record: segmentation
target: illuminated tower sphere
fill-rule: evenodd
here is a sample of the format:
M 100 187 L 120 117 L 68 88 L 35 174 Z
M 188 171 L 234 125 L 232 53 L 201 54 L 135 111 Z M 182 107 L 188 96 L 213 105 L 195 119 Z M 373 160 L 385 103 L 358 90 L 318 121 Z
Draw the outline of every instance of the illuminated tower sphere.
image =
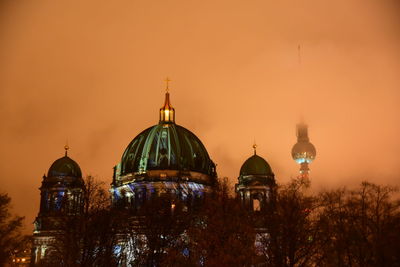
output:
M 305 123 L 301 123 L 297 125 L 297 143 L 293 146 L 292 151 L 292 156 L 295 161 L 300 165 L 300 175 L 303 177 L 308 177 L 309 171 L 309 164 L 315 159 L 316 155 L 316 150 L 313 144 L 309 142 L 308 131 L 308 127 Z
M 123 153 L 121 161 L 114 169 L 112 188 L 112 200 L 114 206 L 130 206 L 135 209 L 139 207 L 148 199 L 166 193 L 171 194 L 187 202 L 189 207 L 191 202 L 202 197 L 204 193 L 209 192 L 216 181 L 216 166 L 210 158 L 205 147 L 197 136 L 187 129 L 175 123 L 175 111 L 170 102 L 170 95 L 167 89 L 164 105 L 160 108 L 159 123 L 146 129 L 137 135 L 129 144 Z
M 78 216 L 83 212 L 83 202 L 84 182 L 82 178 L 81 170 L 78 164 L 68 156 L 68 152 L 69 147 L 65 145 L 65 156 L 58 159 L 51 165 L 47 174 L 43 176 L 42 185 L 40 188 L 41 193 L 39 214 L 35 220 L 34 225 L 32 259 L 32 264 L 50 264 L 54 258 L 51 254 L 55 251 L 53 245 L 56 241 L 56 237 L 65 230 L 62 225 L 66 217 L 71 218 Z
M 253 211 L 258 211 L 266 209 L 267 204 L 271 197 L 271 194 L 275 185 L 275 181 L 274 174 L 270 166 L 265 159 L 261 157 L 256 154 L 256 145 L 254 145 L 254 154 L 245 161 L 240 169 L 240 173 L 238 179 L 238 184 L 235 186 L 238 196 L 241 200 L 243 206 Z

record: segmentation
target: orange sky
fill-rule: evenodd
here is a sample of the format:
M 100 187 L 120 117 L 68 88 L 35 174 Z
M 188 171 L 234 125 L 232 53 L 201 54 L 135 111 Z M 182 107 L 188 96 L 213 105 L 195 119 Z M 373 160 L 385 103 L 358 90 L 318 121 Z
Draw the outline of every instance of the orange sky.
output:
M 311 178 L 315 189 L 356 184 L 365 179 L 376 183 L 400 185 L 400 104 L 400 7 L 395 0 L 338 0 L 332 1 L 310 0 L 240 0 L 199 1 L 187 0 L 140 1 L 136 0 L 107 1 L 103 0 L 25 1 L 1 0 L 0 9 L 0 191 L 9 193 L 13 200 L 15 211 L 27 217 L 26 224 L 29 231 L 39 208 L 39 189 L 42 178 L 54 160 L 62 156 L 65 139 L 69 140 L 71 157 L 79 163 L 84 174 L 91 174 L 111 183 L 112 168 L 119 160 L 128 143 L 142 130 L 158 122 L 158 110 L 163 102 L 165 76 L 171 77 L 171 101 L 176 110 L 176 121 L 196 134 L 204 143 L 211 157 L 218 165 L 217 172 L 235 182 L 241 165 L 252 153 L 251 145 L 256 138 L 259 152 L 270 164 L 280 184 L 297 175 L 298 167 L 289 155 L 295 140 L 295 125 L 302 116 L 310 126 L 309 135 L 317 150 L 317 158 L 311 166 Z M 297 47 L 301 43 L 301 64 L 299 64 Z

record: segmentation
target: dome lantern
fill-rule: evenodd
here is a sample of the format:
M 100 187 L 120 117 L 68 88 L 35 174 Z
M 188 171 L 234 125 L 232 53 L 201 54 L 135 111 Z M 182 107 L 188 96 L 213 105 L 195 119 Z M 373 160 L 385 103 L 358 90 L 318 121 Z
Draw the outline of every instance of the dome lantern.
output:
M 175 123 L 175 111 L 170 102 L 169 89 L 169 83 L 171 80 L 170 81 L 168 77 L 165 81 L 166 81 L 166 88 L 165 101 L 163 107 L 160 108 L 160 118 L 159 123 Z

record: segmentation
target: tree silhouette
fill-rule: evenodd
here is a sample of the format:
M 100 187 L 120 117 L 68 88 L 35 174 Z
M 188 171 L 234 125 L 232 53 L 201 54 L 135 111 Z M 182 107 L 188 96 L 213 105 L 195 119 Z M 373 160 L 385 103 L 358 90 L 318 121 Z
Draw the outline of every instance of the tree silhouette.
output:
M 240 201 L 232 196 L 229 191 L 229 187 L 227 178 L 219 182 L 211 194 L 206 196 L 202 205 L 194 215 L 189 229 L 187 230 L 188 242 L 188 254 L 191 264 L 198 266 L 200 264 L 207 266 L 251 266 L 255 257 L 255 231 L 250 213 L 241 205 Z
M 131 244 L 135 247 L 131 248 L 136 251 L 135 260 L 134 262 L 135 266 L 160 266 L 165 259 L 173 251 L 182 251 L 185 241 L 185 229 L 187 229 L 191 219 L 191 215 L 184 201 L 172 194 L 163 194 L 158 196 L 154 196 L 146 201 L 135 214 L 130 219 L 137 222 L 137 227 L 133 228 L 134 231 L 129 233 L 135 241 Z
M 321 234 L 318 218 L 316 214 L 318 206 L 318 201 L 315 197 L 305 194 L 305 190 L 309 185 L 309 181 L 302 179 L 296 179 L 284 186 L 280 186 L 276 191 L 274 197 L 271 201 L 268 208 L 263 212 L 263 221 L 266 232 L 261 236 L 260 241 L 262 245 L 263 259 L 265 266 L 309 266 L 315 262 L 318 251 Z
M 104 183 L 97 180 L 91 176 L 87 176 L 85 180 L 84 201 L 82 209 L 82 213 L 62 216 L 58 217 L 59 223 L 59 230 L 55 237 L 55 242 L 52 248 L 52 255 L 48 261 L 49 266 L 101 266 L 116 265 L 118 261 L 118 256 L 113 252 L 118 242 L 118 236 L 115 231 L 118 227 L 118 225 L 123 219 L 116 210 L 111 209 L 109 192 L 105 189 Z
M 56 260 L 49 266 L 125 266 L 129 264 L 136 266 L 278 266 L 296 267 L 301 266 L 400 266 L 400 256 L 397 251 L 400 240 L 400 202 L 394 198 L 396 191 L 393 187 L 375 185 L 365 182 L 356 190 L 339 189 L 315 194 L 308 192 L 309 180 L 297 179 L 275 189 L 266 208 L 259 211 L 249 211 L 229 192 L 227 180 L 220 181 L 211 191 L 195 201 L 181 198 L 180 194 L 170 192 L 152 195 L 137 209 L 127 206 L 111 207 L 109 195 L 103 184 L 96 181 L 91 177 L 86 177 L 85 204 L 82 214 L 75 216 L 65 216 L 62 220 L 62 228 L 55 244 Z M 9 235 L 0 235 L 0 245 L 17 236 L 22 217 L 10 217 L 8 212 L 9 198 L 5 195 L 0 195 L 1 233 L 7 228 Z M 12 246 L 8 246 L 1 255 L 6 255 Z
M 321 220 L 325 237 L 327 241 L 322 249 L 323 262 L 324 266 L 400 266 L 399 243 L 400 245 L 400 202 L 394 199 L 395 188 L 363 182 L 359 188 L 355 190 L 350 190 L 342 189 L 334 191 L 322 193 L 322 198 L 324 209 L 321 215 Z
M 23 241 L 23 238 L 20 232 L 22 224 L 24 217 L 12 216 L 10 212 L 10 207 L 11 199 L 8 195 L 4 193 L 0 193 L 0 266 L 4 266 L 5 264 L 10 258 L 12 251 L 16 249 L 20 246 Z

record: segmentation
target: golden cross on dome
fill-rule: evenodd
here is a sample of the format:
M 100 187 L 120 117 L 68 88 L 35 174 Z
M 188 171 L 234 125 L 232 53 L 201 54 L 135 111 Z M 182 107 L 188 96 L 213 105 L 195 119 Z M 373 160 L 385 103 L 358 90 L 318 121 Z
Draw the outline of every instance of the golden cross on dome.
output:
M 167 93 L 169 90 L 169 82 L 171 81 L 168 76 L 165 80 L 166 84 L 166 89 Z
M 65 156 L 67 156 L 67 153 L 69 149 L 68 141 L 66 141 L 66 143 L 64 147 L 65 151 Z
M 257 145 L 255 141 L 254 142 L 253 146 L 252 146 L 254 150 L 254 154 L 256 154 L 256 151 Z

